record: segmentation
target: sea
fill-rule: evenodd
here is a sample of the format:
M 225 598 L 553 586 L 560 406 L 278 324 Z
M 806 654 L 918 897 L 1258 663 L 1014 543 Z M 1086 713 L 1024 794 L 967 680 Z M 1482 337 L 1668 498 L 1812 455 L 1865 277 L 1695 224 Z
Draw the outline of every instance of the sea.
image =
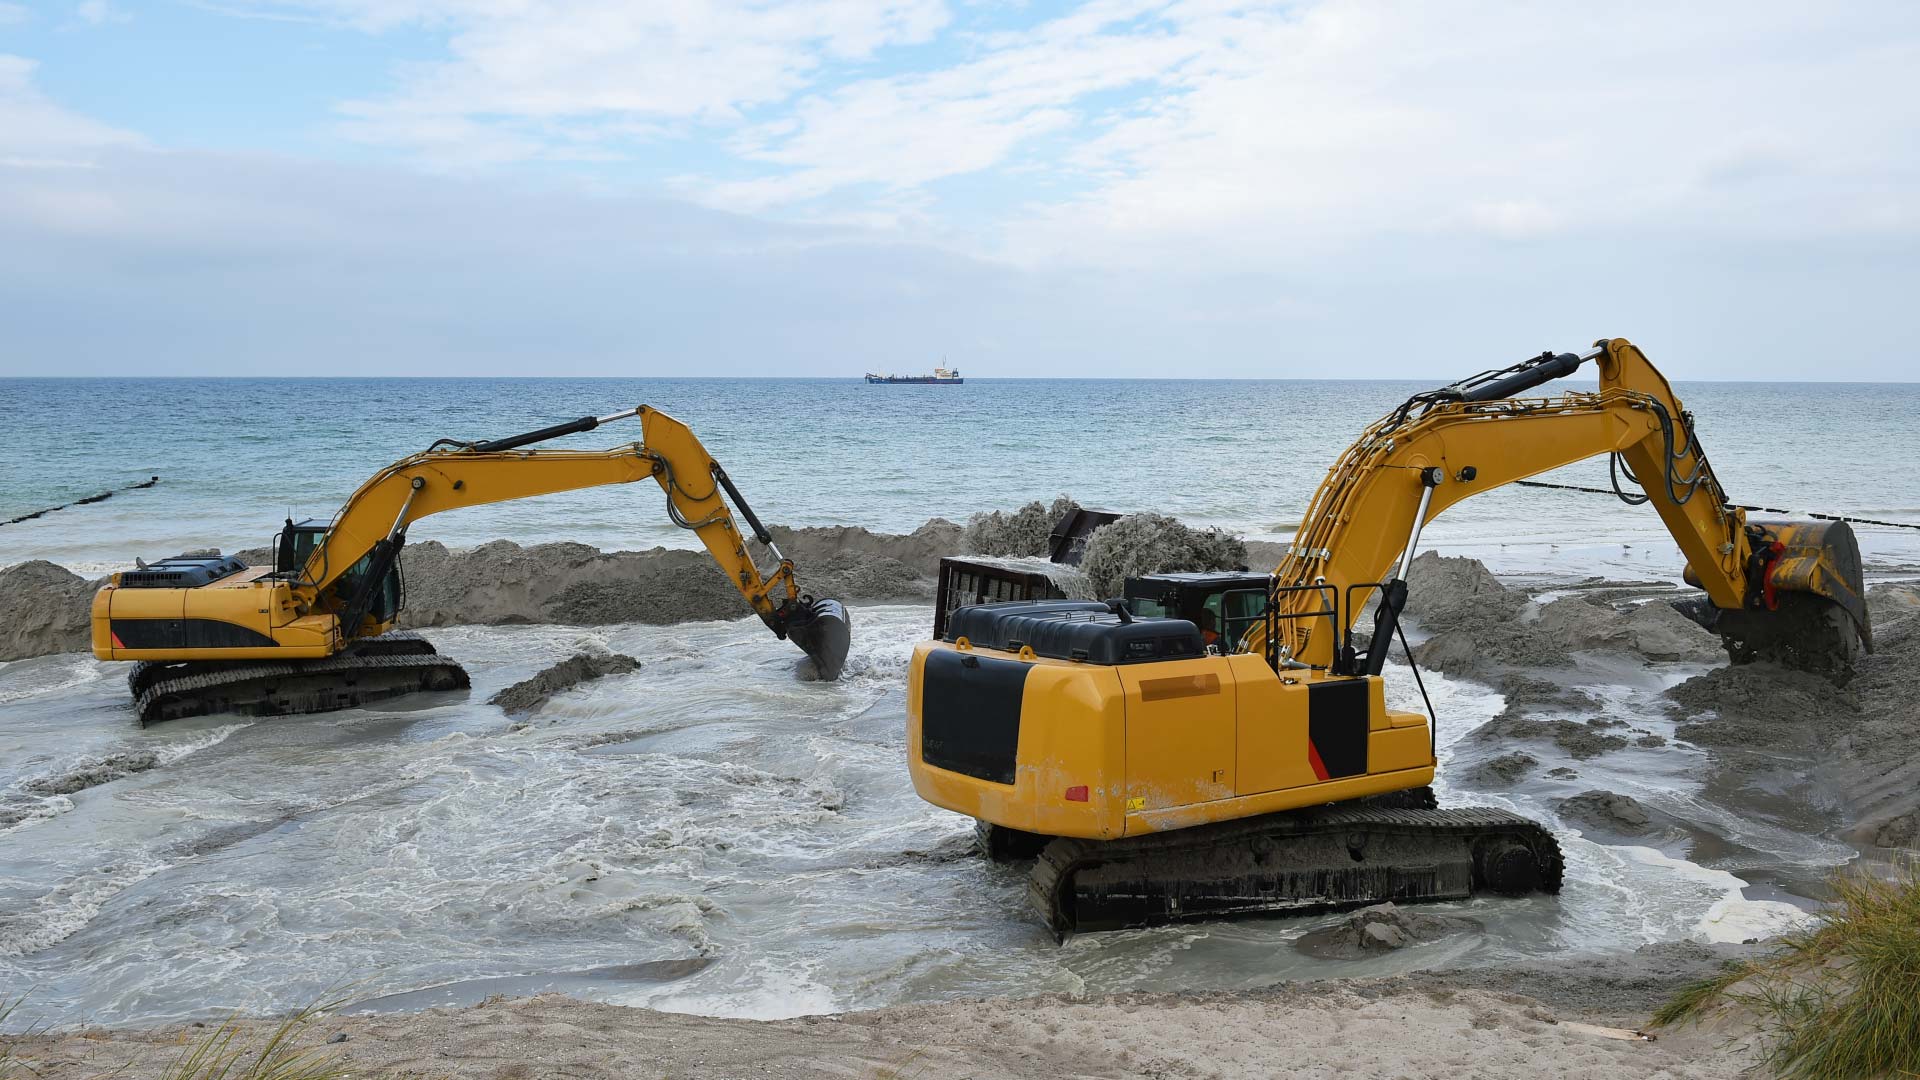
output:
M 793 652 L 749 619 L 664 626 L 441 628 L 432 638 L 473 673 L 474 689 L 318 716 L 258 720 L 222 715 L 138 729 L 127 708 L 123 667 L 72 654 L 0 663 L 0 1000 L 26 995 L 8 1025 L 153 1022 L 349 999 L 368 1009 L 408 1009 L 552 989 L 606 1001 L 712 1015 L 777 1017 L 984 995 L 1247 988 L 1287 979 L 1495 963 L 1680 940 L 1740 940 L 1804 921 L 1822 874 L 1852 857 L 1844 845 L 1706 802 L 1700 753 L 1678 745 L 1563 762 L 1550 742 L 1528 750 L 1579 775 L 1490 794 L 1463 783 L 1489 751 L 1463 736 L 1505 705 L 1495 687 L 1427 672 L 1442 756 L 1441 800 L 1511 807 L 1556 825 L 1570 864 L 1562 896 L 1445 904 L 1488 930 L 1357 962 L 1308 957 L 1294 943 L 1327 918 L 1208 923 L 1053 940 L 1026 909 L 1022 875 L 969 854 L 970 822 L 917 800 L 904 770 L 904 683 L 911 646 L 930 629 L 926 604 L 859 605 L 847 677 L 832 685 L 796 679 Z M 1365 381 L 971 380 L 961 386 L 870 386 L 856 379 L 54 379 L 0 379 L 0 521 L 116 489 L 119 495 L 0 527 L 0 567 L 42 558 L 91 576 L 189 549 L 259 547 L 287 516 L 327 518 L 373 469 L 444 437 L 477 441 L 649 403 L 690 423 L 767 522 L 897 531 L 1067 493 L 1091 507 L 1167 513 L 1254 539 L 1285 542 L 1327 467 L 1360 428 L 1427 384 Z M 1920 518 L 1920 384 L 1677 383 L 1723 486 L 1739 502 L 1896 522 L 1855 527 L 1872 579 L 1920 577 Z M 1421 547 L 1468 556 L 1530 583 L 1676 580 L 1680 557 L 1651 511 L 1585 492 L 1511 487 L 1460 503 L 1427 530 Z M 561 495 L 425 519 L 408 536 L 448 543 L 579 541 L 610 550 L 689 545 L 650 484 Z M 1721 842 L 1682 849 L 1602 844 L 1556 816 L 1560 797 L 1604 787 L 1714 827 Z M 1672 737 L 1658 694 L 1706 666 L 1588 661 L 1554 676 L 1593 692 L 1593 714 Z M 493 692 L 585 647 L 630 653 L 642 669 L 584 686 L 520 725 L 484 702 Z M 601 448 L 638 438 L 631 420 L 554 444 Z M 1602 459 L 1540 477 L 1554 483 L 1607 488 Z M 1397 705 L 1420 707 L 1409 671 L 1393 666 L 1388 681 Z

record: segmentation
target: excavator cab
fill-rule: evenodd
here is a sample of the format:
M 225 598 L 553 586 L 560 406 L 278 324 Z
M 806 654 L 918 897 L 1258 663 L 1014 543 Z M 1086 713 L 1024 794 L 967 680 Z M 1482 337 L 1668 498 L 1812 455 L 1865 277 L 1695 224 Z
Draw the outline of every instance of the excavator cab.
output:
M 1200 573 L 1169 573 L 1126 579 L 1123 596 L 1128 610 L 1138 618 L 1183 618 L 1199 628 L 1207 645 L 1218 645 L 1222 652 L 1230 651 L 1248 630 L 1265 618 L 1270 586 L 1269 575 L 1244 572 L 1208 572 Z
M 275 555 L 274 575 L 295 579 L 306 568 L 313 553 L 323 545 L 331 524 L 314 518 L 296 522 L 289 518 L 275 540 L 273 548 Z M 358 637 L 367 632 L 377 633 L 396 619 L 405 601 L 400 562 L 397 558 L 391 560 L 376 586 L 368 594 L 360 627 L 347 630 L 347 637 Z M 327 588 L 322 603 L 329 609 L 345 613 L 359 595 L 375 562 L 375 553 L 370 551 L 357 560 Z
M 279 574 L 303 570 L 311 556 L 324 540 L 329 528 L 328 523 L 309 518 L 297 523 L 288 518 L 282 530 L 275 537 L 273 548 L 275 555 L 274 573 Z

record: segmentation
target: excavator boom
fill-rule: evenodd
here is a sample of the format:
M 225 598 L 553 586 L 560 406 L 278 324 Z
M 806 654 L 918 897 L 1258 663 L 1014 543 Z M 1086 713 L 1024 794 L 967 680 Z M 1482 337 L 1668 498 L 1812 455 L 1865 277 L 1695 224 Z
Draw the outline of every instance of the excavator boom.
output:
M 1341 456 L 1317 491 L 1275 576 L 1280 610 L 1271 644 L 1266 626 L 1256 626 L 1241 643 L 1248 652 L 1272 651 L 1278 660 L 1338 671 L 1355 665 L 1377 674 L 1404 599 L 1406 570 L 1423 525 L 1460 500 L 1587 458 L 1610 454 L 1616 491 L 1626 503 L 1652 505 L 1686 558 L 1685 578 L 1707 594 L 1695 618 L 1722 635 L 1734 660 L 1768 659 L 1843 675 L 1871 634 L 1863 601 L 1858 549 L 1847 525 L 1755 518 L 1730 503 L 1695 434 L 1692 416 L 1640 350 L 1619 338 L 1602 340 L 1586 354 L 1550 354 L 1415 396 L 1367 429 Z M 1516 397 L 1545 382 L 1571 374 L 1589 361 L 1598 363 L 1599 389 L 1547 398 Z M 1366 657 L 1350 646 L 1353 618 L 1377 588 L 1385 598 Z
M 793 569 L 728 476 L 684 423 L 645 405 L 604 416 L 589 417 L 501 439 L 473 442 L 444 439 L 379 471 L 359 487 L 329 524 L 288 522 L 276 546 L 274 568 L 248 568 L 233 560 L 175 559 L 115 575 L 93 601 L 94 652 L 99 659 L 140 661 L 130 680 L 144 721 L 216 711 L 316 712 L 417 690 L 465 686 L 466 675 L 416 636 L 392 634 L 399 610 L 398 559 L 411 523 L 448 510 L 652 478 L 664 492 L 669 520 L 695 533 L 731 583 L 775 635 L 799 645 L 820 678 L 837 679 L 849 648 L 849 618 L 842 603 L 801 593 Z M 641 420 L 641 441 L 594 451 L 529 448 L 534 444 L 632 417 Z M 777 561 L 767 573 L 757 565 L 728 504 L 730 499 Z M 265 665 L 251 679 L 248 664 Z

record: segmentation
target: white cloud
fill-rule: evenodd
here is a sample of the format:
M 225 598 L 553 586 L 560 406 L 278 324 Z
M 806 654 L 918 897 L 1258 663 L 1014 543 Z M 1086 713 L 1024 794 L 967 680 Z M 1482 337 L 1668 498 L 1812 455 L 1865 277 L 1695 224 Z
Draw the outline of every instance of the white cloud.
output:
M 1020 259 L 1156 260 L 1178 251 L 1244 265 L 1297 265 L 1372 239 L 1457 234 L 1509 239 L 1665 230 L 1755 236 L 1865 228 L 1892 204 L 1914 207 L 1920 143 L 1914 103 L 1920 97 L 1920 9 L 1894 4 L 1828 10 L 1788 2 L 1588 8 L 1334 0 L 1284 12 L 1238 10 L 1194 0 L 1167 13 L 1193 54 L 1149 110 L 1119 120 L 1077 148 L 1070 160 L 1099 181 L 1073 199 L 1037 203 L 1006 227 L 1001 251 Z
M 128 21 L 133 17 L 128 13 L 117 8 L 106 0 L 82 0 L 75 9 L 77 16 L 87 24 L 95 26 Z
M 1007 164 L 1024 142 L 1058 133 L 1084 139 L 1088 117 L 1075 106 L 1088 95 L 1162 83 L 1198 52 L 1199 45 L 1155 25 L 1140 29 L 1137 20 L 1156 20 L 1162 0 L 1103 0 L 1023 33 L 993 35 L 980 57 L 942 70 L 865 79 L 798 101 L 791 116 L 749 128 L 734 146 L 741 157 L 780 168 L 764 178 L 702 187 L 697 196 L 720 205 L 757 209 L 813 198 L 853 185 L 872 184 L 887 189 L 906 189 Z
M 85 165 L 98 150 L 137 145 L 143 141 L 134 134 L 105 125 L 65 109 L 47 100 L 34 84 L 35 61 L 19 56 L 0 53 L 0 169 Z
M 8 2 L 0 2 L 0 25 L 19 24 L 27 22 L 31 17 L 31 11 L 21 4 Z
M 377 32 L 403 25 L 422 25 L 447 32 L 449 58 L 406 68 L 394 94 L 342 104 L 350 133 L 369 140 L 416 147 L 435 160 L 460 164 L 550 156 L 577 157 L 582 145 L 656 133 L 661 123 L 735 123 L 751 108 L 785 101 L 829 65 L 860 62 L 884 46 L 927 41 L 949 19 L 943 0 L 718 0 L 708 3 L 633 3 L 628 0 L 313 0 L 254 5 L 260 13 L 314 12 Z
M 377 32 L 405 24 L 446 33 L 447 58 L 402 70 L 393 92 L 342 105 L 346 133 L 445 165 L 476 169 L 526 160 L 647 163 L 688 198 L 730 209 L 909 228 L 1021 262 L 1155 260 L 1201 248 L 1228 262 L 1298 264 L 1372 237 L 1454 234 L 1510 241 L 1577 236 L 1629 227 L 1756 229 L 1880 228 L 1916 217 L 1913 173 L 1920 168 L 1920 6 L 1892 0 L 1828 9 L 1794 0 L 1583 6 L 1380 0 L 1092 0 L 1016 33 L 972 28 L 1031 16 L 1026 9 L 965 8 L 966 29 L 952 29 L 944 0 L 754 0 L 645 4 L 613 0 L 254 0 L 254 11 L 317 15 Z M 934 192 L 953 177 L 985 177 L 995 190 L 956 217 Z M 701 148 L 698 167 L 675 167 L 680 141 Z M 890 47 L 932 41 L 940 48 L 910 55 Z

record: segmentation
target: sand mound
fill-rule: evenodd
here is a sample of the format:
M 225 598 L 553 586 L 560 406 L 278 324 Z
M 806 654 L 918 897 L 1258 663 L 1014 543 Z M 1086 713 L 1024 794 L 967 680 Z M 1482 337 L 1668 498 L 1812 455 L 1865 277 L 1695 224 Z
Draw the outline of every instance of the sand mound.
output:
M 1408 571 L 1408 595 L 1405 614 L 1425 629 L 1432 632 L 1494 624 L 1516 618 L 1527 601 L 1525 593 L 1505 587 L 1481 562 L 1470 558 L 1442 556 L 1432 550 L 1415 557 Z
M 743 601 L 705 552 L 656 548 L 649 551 L 604 553 L 584 544 L 554 543 L 525 547 L 503 539 L 460 553 L 431 541 L 407 546 L 402 556 L 408 596 L 400 621 L 410 627 L 468 624 L 559 623 L 590 625 L 631 622 L 657 624 L 706 619 L 736 618 L 747 612 Z
M 1641 836 L 1654 830 L 1653 817 L 1643 805 L 1629 796 L 1596 789 L 1585 791 L 1556 803 L 1557 810 L 1563 818 L 1614 835 Z
M 52 563 L 35 560 L 0 570 L 0 661 L 90 648 L 90 604 L 98 583 L 88 581 Z
M 820 562 L 810 563 L 808 569 L 800 574 L 800 585 L 806 593 L 817 597 L 879 599 L 926 599 L 933 595 L 934 581 L 906 562 L 883 555 L 865 555 L 843 550 Z
M 1459 933 L 1484 929 L 1482 924 L 1472 919 L 1434 915 L 1406 910 L 1388 902 L 1360 909 L 1335 926 L 1307 933 L 1295 941 L 1296 946 L 1302 953 L 1328 959 L 1344 959 L 1400 949 L 1418 943 L 1432 941 Z
M 1243 542 L 1216 529 L 1195 530 L 1168 516 L 1148 513 L 1129 515 L 1095 531 L 1088 541 L 1080 568 L 1098 596 L 1120 596 L 1127 578 L 1166 572 L 1193 572 L 1246 569 L 1248 553 Z
M 1542 606 L 1529 618 L 1527 594 L 1504 586 L 1477 560 L 1442 556 L 1430 551 L 1417 557 L 1409 570 L 1408 617 L 1433 635 L 1414 650 L 1420 664 L 1454 674 L 1483 672 L 1500 667 L 1565 666 L 1574 651 L 1620 651 L 1650 660 L 1711 662 L 1720 656 L 1718 639 L 1667 605 L 1655 602 L 1616 608 L 1591 595 L 1562 597 Z
M 33 780 L 22 785 L 25 790 L 38 795 L 68 795 L 131 775 L 155 768 L 160 762 L 158 753 L 151 750 L 136 750 L 115 753 L 102 758 L 81 764 L 62 773 Z
M 1630 743 L 1626 737 L 1608 732 L 1605 727 L 1619 725 L 1618 721 L 1593 720 L 1583 723 L 1562 718 L 1530 719 L 1509 711 L 1479 727 L 1469 734 L 1469 738 L 1498 745 L 1509 745 L 1517 740 L 1550 741 L 1576 760 L 1588 760 L 1608 752 L 1626 748 Z
M 537 710 L 553 697 L 586 682 L 610 675 L 624 674 L 639 670 L 640 663 L 629 655 L 610 653 L 579 653 L 497 693 L 489 699 L 489 704 L 498 705 L 510 715 L 529 713 Z
M 1504 667 L 1546 667 L 1570 664 L 1572 652 L 1623 652 L 1651 661 L 1713 662 L 1722 656 L 1718 639 L 1666 604 L 1657 601 L 1617 608 L 1593 596 L 1579 595 L 1554 599 L 1529 616 L 1526 594 L 1503 586 L 1477 560 L 1443 557 L 1430 552 L 1416 558 L 1410 571 L 1408 614 L 1433 635 L 1414 650 L 1415 659 L 1424 666 L 1454 674 L 1482 673 Z
M 1046 556 L 1052 527 L 1066 514 L 1079 507 L 1069 496 L 1061 495 L 1049 505 L 1036 500 L 1012 512 L 992 511 L 970 517 L 964 532 L 963 543 L 968 553 L 992 556 Z
M 837 595 L 814 586 L 813 577 L 829 563 L 844 557 L 877 558 L 906 564 L 916 575 L 936 576 L 940 557 L 961 554 L 965 529 L 954 523 L 936 517 L 906 535 L 873 532 L 863 528 L 844 526 L 793 528 L 774 526 L 769 530 L 781 552 L 794 561 L 802 589 L 817 595 Z
M 1819 778 L 1820 789 L 1837 793 L 1848 805 L 1843 813 L 1820 807 L 1853 828 L 1846 834 L 1852 842 L 1896 846 L 1911 842 L 1903 819 L 1920 811 L 1920 759 L 1912 751 L 1920 737 L 1920 615 L 1919 591 L 1909 585 L 1881 585 L 1868 592 L 1877 650 L 1860 658 L 1855 677 L 1842 688 L 1819 676 L 1766 664 L 1735 665 L 1706 673 L 1667 690 L 1681 739 L 1715 749 L 1712 782 L 1746 784 L 1763 773 Z
M 1475 770 L 1473 777 L 1482 787 L 1510 787 L 1538 766 L 1539 760 L 1531 754 L 1521 751 L 1512 751 L 1489 760 Z
M 573 542 L 527 546 L 501 540 L 458 552 L 432 540 L 409 544 L 401 555 L 408 600 L 399 620 L 402 627 L 552 623 L 583 625 L 631 623 L 661 624 L 744 617 L 751 610 L 704 551 L 660 548 L 636 552 L 606 552 Z M 963 528 L 936 518 L 906 536 L 849 527 L 770 529 L 783 553 L 795 560 L 800 587 L 811 595 L 849 600 L 923 599 L 931 595 L 939 558 L 961 551 Z M 89 605 L 97 585 L 48 562 L 30 562 L 0 570 L 0 661 L 89 648 Z M 248 565 L 271 565 L 272 551 L 261 547 L 236 553 Z M 752 546 L 764 569 L 772 569 L 772 558 L 756 545 Z

